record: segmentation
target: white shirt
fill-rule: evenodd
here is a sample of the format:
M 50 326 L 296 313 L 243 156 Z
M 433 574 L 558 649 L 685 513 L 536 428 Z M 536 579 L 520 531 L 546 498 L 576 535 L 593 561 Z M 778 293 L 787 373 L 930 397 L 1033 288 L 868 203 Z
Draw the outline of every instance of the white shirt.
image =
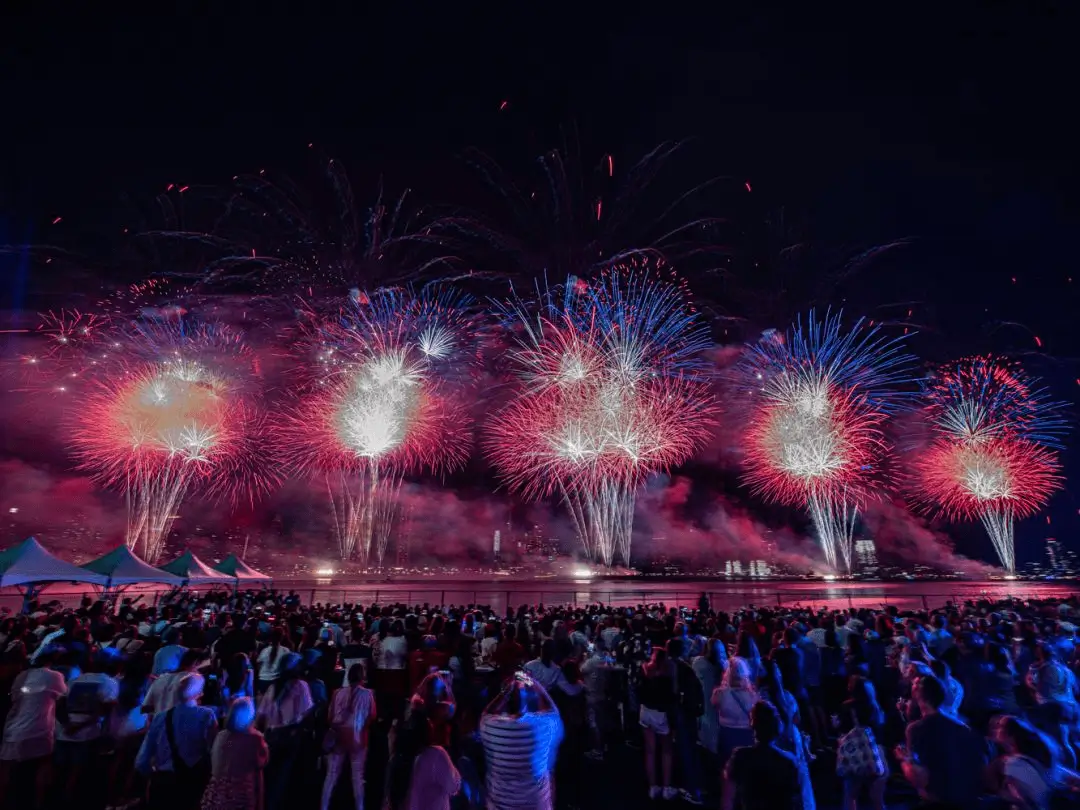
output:
M 550 664 L 545 665 L 541 659 L 535 659 L 525 664 L 524 671 L 534 679 L 549 692 L 556 687 L 569 696 L 577 696 L 581 691 L 582 687 L 576 684 L 570 684 L 560 667 Z
M 403 635 L 397 637 L 388 635 L 381 643 L 381 655 L 378 668 L 385 670 L 404 670 L 407 664 L 408 648 L 407 641 Z
M 177 686 L 181 678 L 188 673 L 184 672 L 172 672 L 160 676 L 153 681 L 143 701 L 142 706 L 148 709 L 148 713 L 161 713 L 167 711 L 180 703 Z
M 56 700 L 68 692 L 62 674 L 47 668 L 35 668 L 20 673 L 13 682 L 12 691 L 13 704 L 6 721 L 3 732 L 4 745 L 41 738 L 54 739 Z
M 260 681 L 271 682 L 277 680 L 280 676 L 280 668 L 290 650 L 281 644 L 277 649 L 276 657 L 272 646 L 268 646 L 259 652 L 257 659 L 258 668 L 258 677 Z

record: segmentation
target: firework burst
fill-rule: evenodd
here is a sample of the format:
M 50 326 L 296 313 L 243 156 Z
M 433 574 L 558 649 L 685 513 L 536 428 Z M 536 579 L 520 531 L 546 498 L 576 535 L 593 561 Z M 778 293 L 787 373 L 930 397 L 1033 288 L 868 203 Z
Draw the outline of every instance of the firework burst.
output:
M 963 360 L 942 369 L 925 387 L 925 412 L 936 436 L 928 449 L 918 455 L 912 482 L 916 498 L 925 511 L 955 519 L 977 519 L 983 523 L 1005 570 L 1015 571 L 1014 522 L 1036 513 L 1061 484 L 1060 467 L 1056 451 L 1067 427 L 1061 403 L 1050 402 L 1045 392 L 1018 367 L 1000 359 L 977 357 Z
M 485 441 L 488 452 L 506 483 L 532 498 L 559 493 L 567 505 L 588 555 L 610 567 L 617 551 L 629 565 L 635 491 L 652 474 L 686 461 L 704 442 L 711 426 L 713 401 L 703 377 L 699 354 L 711 343 L 676 287 L 651 280 L 646 267 L 625 275 L 613 274 L 592 288 L 573 278 L 563 287 L 543 295 L 538 305 L 517 300 L 502 310 L 517 341 L 509 359 L 521 381 L 513 399 L 491 422 Z
M 127 544 L 152 562 L 159 558 L 170 528 L 185 497 L 197 489 L 211 496 L 237 497 L 271 484 L 258 464 L 252 443 L 260 428 L 260 416 L 250 404 L 244 391 L 245 375 L 250 367 L 250 353 L 238 335 L 223 326 L 175 322 L 154 324 L 134 323 L 121 339 L 123 361 L 104 375 L 96 389 L 87 395 L 75 415 L 74 445 L 81 467 L 92 472 L 104 485 L 124 491 L 128 505 Z
M 443 288 L 429 288 L 417 294 L 399 290 L 352 294 L 347 305 L 333 317 L 312 321 L 300 348 L 305 358 L 300 400 L 281 423 L 278 439 L 292 469 L 304 475 L 324 478 L 330 498 L 340 554 L 346 560 L 358 557 L 363 565 L 382 563 L 397 516 L 399 490 L 403 475 L 412 472 L 443 472 L 466 461 L 472 433 L 460 398 L 480 339 L 475 318 L 469 314 L 471 301 Z
M 818 319 L 812 310 L 805 324 L 800 319 L 785 337 L 772 333 L 748 348 L 734 372 L 749 409 L 746 436 L 745 481 L 755 493 L 777 503 L 806 506 L 814 523 L 829 567 L 851 570 L 852 538 L 859 508 L 880 489 L 891 451 L 883 433 L 886 420 L 901 402 L 897 387 L 907 379 L 912 358 L 903 351 L 903 341 L 891 339 L 861 320 L 845 332 L 839 314 Z

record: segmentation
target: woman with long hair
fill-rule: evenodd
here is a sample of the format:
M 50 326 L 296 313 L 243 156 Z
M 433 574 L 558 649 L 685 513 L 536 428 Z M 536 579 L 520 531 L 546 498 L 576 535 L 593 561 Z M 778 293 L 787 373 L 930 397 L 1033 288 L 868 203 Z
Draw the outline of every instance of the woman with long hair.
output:
M 229 707 L 223 729 L 215 738 L 211 754 L 212 776 L 202 799 L 201 810 L 260 810 L 263 806 L 263 771 L 269 759 L 269 750 L 263 735 L 254 728 L 256 716 L 254 702 L 248 697 L 241 697 L 234 700 Z
M 271 634 L 270 644 L 261 650 L 257 658 L 258 674 L 258 690 L 259 694 L 265 693 L 275 681 L 279 680 L 281 673 L 281 665 L 291 650 L 286 637 L 286 633 L 284 627 L 276 627 Z
M 642 675 L 638 693 L 641 706 L 639 720 L 644 736 L 644 755 L 650 798 L 674 799 L 678 793 L 672 782 L 673 759 L 672 732 L 669 722 L 669 714 L 676 706 L 676 675 L 675 662 L 669 658 L 665 649 L 658 645 L 653 649 L 651 658 L 642 665 Z M 658 758 L 661 774 L 657 785 L 656 772 Z
M 234 654 L 227 664 L 222 692 L 226 704 L 238 698 L 254 698 L 253 673 L 249 658 L 245 653 L 239 652 Z
M 1054 786 L 1059 782 L 1059 763 L 1053 744 L 1039 731 L 1022 719 L 1009 715 L 1001 715 L 991 722 L 992 737 L 1004 752 L 991 766 L 991 773 L 995 778 L 998 796 L 1025 810 L 1043 810 L 1048 807 Z
M 877 699 L 873 683 L 865 677 L 852 675 L 849 685 L 849 698 L 842 704 L 839 714 L 839 731 L 842 736 L 857 727 L 868 729 L 873 736 L 875 743 L 881 744 L 885 719 L 885 715 Z M 887 775 L 869 780 L 844 779 L 843 810 L 856 810 L 859 794 L 865 789 L 874 810 L 883 810 L 885 789 L 888 777 Z
M 752 685 L 756 684 L 763 674 L 764 669 L 759 649 L 754 637 L 744 630 L 739 632 L 736 648 L 736 657 L 743 659 L 746 663 L 748 676 Z
M 765 671 L 759 698 L 771 702 L 776 710 L 781 723 L 780 734 L 778 741 L 780 747 L 793 755 L 799 768 L 800 785 L 803 799 L 802 810 L 815 810 L 815 800 L 809 773 L 809 764 L 806 753 L 806 747 L 801 729 L 798 703 L 793 695 L 785 688 L 780 670 L 776 662 L 769 660 L 764 663 Z
M 745 657 L 733 658 L 720 686 L 715 689 L 711 697 L 711 703 L 717 713 L 717 720 L 719 729 L 718 742 L 718 752 L 722 767 L 734 748 L 753 744 L 753 734 L 751 728 L 751 709 L 759 698 L 750 674 L 750 667 Z
M 397 738 L 394 754 L 389 764 L 386 791 L 386 800 L 389 810 L 449 810 L 450 800 L 461 789 L 461 777 L 444 748 L 433 741 L 432 728 L 425 710 L 422 706 L 413 708 Z
M 704 653 L 694 658 L 692 662 L 692 667 L 702 686 L 702 694 L 710 697 L 721 683 L 729 665 L 726 649 L 721 638 L 713 637 L 706 642 Z M 702 717 L 699 728 L 699 742 L 709 752 L 715 755 L 718 751 L 719 726 L 716 712 L 706 711 Z
M 363 810 L 366 760 L 367 756 L 369 730 L 376 717 L 374 694 L 363 686 L 364 668 L 362 664 L 355 664 L 349 669 L 347 686 L 337 690 L 330 703 L 328 740 L 327 769 L 321 796 L 321 809 L 327 810 L 336 783 L 347 760 L 350 766 L 355 806 L 358 810 Z

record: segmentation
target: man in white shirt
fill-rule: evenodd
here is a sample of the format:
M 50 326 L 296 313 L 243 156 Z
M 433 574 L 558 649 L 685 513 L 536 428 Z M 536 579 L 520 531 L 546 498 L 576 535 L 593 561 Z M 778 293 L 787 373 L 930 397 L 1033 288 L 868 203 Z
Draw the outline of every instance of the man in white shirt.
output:
M 99 653 L 94 664 L 68 684 L 68 692 L 56 717 L 54 764 L 58 770 L 65 799 L 72 805 L 76 802 L 87 769 L 93 767 L 99 745 L 105 734 L 105 722 L 119 697 L 119 683 L 115 676 L 118 670 L 118 655 L 104 651 Z
M 155 714 L 165 712 L 182 702 L 180 697 L 175 687 L 185 675 L 197 672 L 203 656 L 198 651 L 188 650 L 181 657 L 178 670 L 158 676 L 151 685 L 142 704 L 142 711 L 147 714 Z

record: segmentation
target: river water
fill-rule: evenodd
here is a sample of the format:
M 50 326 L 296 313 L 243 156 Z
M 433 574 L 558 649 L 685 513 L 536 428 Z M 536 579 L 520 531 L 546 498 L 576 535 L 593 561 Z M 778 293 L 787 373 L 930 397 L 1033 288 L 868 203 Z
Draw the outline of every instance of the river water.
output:
M 584 604 L 596 602 L 621 606 L 660 602 L 670 605 L 695 605 L 704 592 L 715 610 L 728 610 L 748 605 L 800 605 L 812 607 L 878 607 L 886 603 L 902 609 L 934 608 L 947 602 L 981 598 L 1066 596 L 1080 591 L 1080 583 L 1055 583 L 1012 581 L 923 581 L 895 582 L 757 581 L 638 579 L 512 579 L 493 576 L 487 579 L 452 579 L 446 577 L 387 582 L 327 580 L 276 580 L 275 587 L 299 592 L 305 601 L 339 603 L 394 602 L 491 606 L 496 611 L 523 604 Z M 47 589 L 42 597 L 73 604 L 83 593 L 77 586 L 57 584 Z M 0 605 L 17 610 L 21 600 L 14 588 L 0 591 Z M 147 602 L 154 598 L 153 590 L 146 591 Z

